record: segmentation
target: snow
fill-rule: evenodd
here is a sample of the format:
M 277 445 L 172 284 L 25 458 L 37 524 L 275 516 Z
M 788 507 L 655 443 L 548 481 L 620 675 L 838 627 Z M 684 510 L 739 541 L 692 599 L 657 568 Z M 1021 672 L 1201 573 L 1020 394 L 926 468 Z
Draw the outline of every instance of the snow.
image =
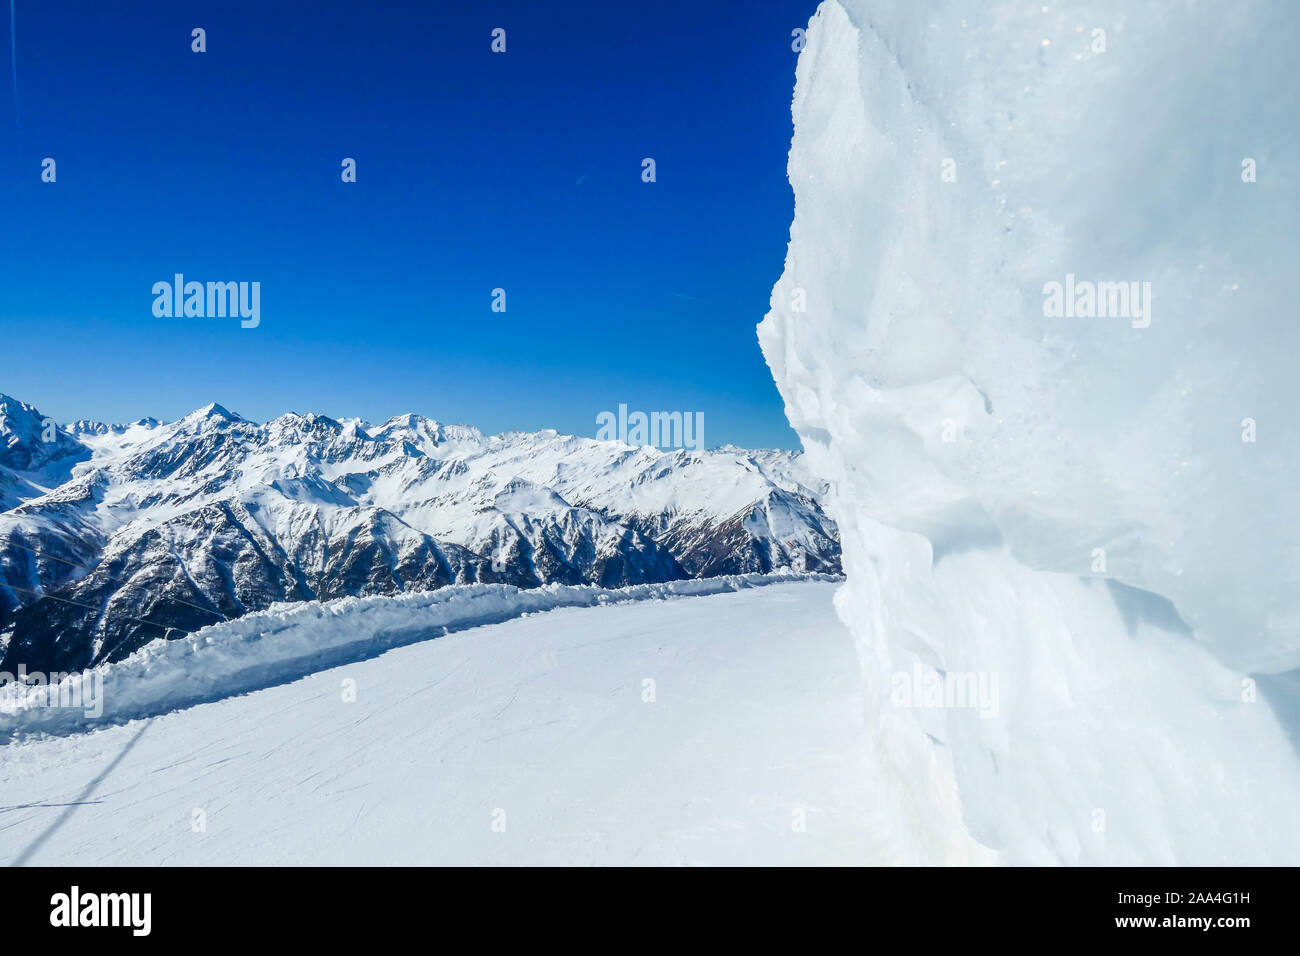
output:
M 1300 835 L 1290 823 L 1300 797 L 1300 498 L 1294 492 L 1300 429 L 1291 365 L 1300 351 L 1297 188 L 1300 86 L 1289 81 L 1300 7 L 1247 0 L 1231 10 L 1190 3 L 824 0 L 797 63 L 789 173 L 797 202 L 786 263 L 758 337 L 807 456 L 729 450 L 665 452 L 544 432 L 491 436 L 407 414 L 380 426 L 291 414 L 259 427 L 213 405 L 171 425 L 78 433 L 95 457 L 64 492 L 108 535 L 235 495 L 274 500 L 268 524 L 308 524 L 316 506 L 351 504 L 340 524 L 388 511 L 396 533 L 493 543 L 519 508 L 563 513 L 575 523 L 635 514 L 663 521 L 745 515 L 746 529 L 797 547 L 818 537 L 788 496 L 826 497 L 844 548 L 845 585 L 824 582 L 742 577 L 627 588 L 459 586 L 432 593 L 278 607 L 143 650 L 76 680 L 103 680 L 104 716 L 38 707 L 34 689 L 0 695 L 0 859 L 36 863 L 703 863 L 1300 864 Z M 1130 315 L 1090 318 L 1053 312 L 1048 290 L 1077 282 L 1135 282 L 1152 297 Z
M 67 480 L 82 459 L 89 457 L 89 453 L 79 442 L 47 422 L 34 407 L 0 393 L 0 510 L 7 510 L 30 498 L 45 494 Z
M 611 586 L 743 572 L 839 570 L 838 536 L 818 503 L 823 484 L 808 476 L 799 453 L 737 449 L 671 452 L 543 432 L 486 436 L 474 429 L 406 414 L 375 428 L 359 420 L 289 412 L 261 426 L 213 403 L 165 426 L 147 419 L 129 427 L 82 422 L 60 435 L 69 452 L 71 478 L 45 494 L 15 470 L 29 455 L 0 455 L 0 493 L 19 506 L 0 514 L 0 647 L 7 668 L 72 669 L 124 657 L 169 624 L 177 634 L 283 600 L 416 592 L 448 583 L 589 584 Z M 29 436 L 40 415 L 25 405 L 21 449 L 45 447 Z M 40 603 L 37 595 L 61 588 L 58 598 Z M 25 616 L 10 612 L 33 603 L 38 606 Z
M 598 607 L 564 608 L 416 643 L 258 691 L 91 732 L 10 742 L 0 753 L 0 860 L 4 862 L 209 865 L 244 864 L 757 864 L 866 863 L 878 859 L 878 830 L 860 746 L 866 733 L 850 638 L 834 618 L 831 583 L 802 582 L 668 601 L 634 601 Z M 384 602 L 398 609 L 403 598 L 334 604 L 338 634 L 348 621 L 369 628 Z M 345 681 L 355 681 L 355 701 L 345 701 Z M 646 679 L 653 680 L 653 702 L 646 702 Z
M 370 657 L 395 647 L 486 624 L 565 607 L 588 607 L 712 594 L 793 582 L 835 580 L 828 575 L 789 573 L 735 575 L 616 588 L 551 585 L 526 590 L 505 584 L 454 585 L 402 597 L 349 597 L 332 601 L 287 603 L 204 628 L 181 639 L 155 639 L 122 661 L 98 666 L 66 677 L 63 700 L 83 700 L 89 695 L 105 703 L 91 714 L 85 709 L 47 706 L 51 689 L 13 682 L 0 685 L 0 742 L 37 733 L 68 734 L 109 723 L 145 717 L 286 682 L 340 662 Z
M 1287 731 L 1249 680 L 1300 668 L 1300 498 L 1293 493 L 1300 433 L 1291 365 L 1300 349 L 1300 326 L 1288 320 L 1300 289 L 1295 171 L 1300 90 L 1289 78 L 1300 7 L 1260 2 L 1237 5 L 1229 16 L 1213 5 L 1109 2 L 1051 4 L 826 0 L 813 18 L 797 68 L 789 174 L 796 202 L 786 266 L 758 335 L 814 474 L 831 484 L 828 511 L 840 527 L 847 581 L 837 605 L 856 638 L 874 736 L 869 742 L 885 811 L 897 820 L 896 857 L 938 863 L 991 857 L 1003 863 L 1300 863 L 1300 845 L 1287 811 L 1300 800 L 1300 771 Z M 893 706 L 891 684 L 916 664 L 948 674 L 997 675 L 1001 698 L 995 718 L 952 707 L 919 711 Z M 1143 317 L 1082 318 L 1046 315 L 1045 288 L 1068 279 L 1152 283 L 1152 309 Z M 1241 180 L 1245 157 L 1258 164 L 1258 181 Z
M 602 527 L 601 554 L 615 552 L 631 521 L 651 520 L 689 529 L 725 522 L 756 506 L 771 509 L 770 495 L 783 492 L 791 496 L 776 505 L 788 519 L 780 533 L 814 553 L 827 554 L 835 528 L 821 526 L 814 513 L 823 486 L 809 477 L 798 453 L 734 449 L 674 452 L 557 434 L 553 431 L 486 436 L 472 428 L 405 414 L 375 428 L 355 419 L 343 423 L 320 415 L 290 413 L 259 426 L 213 403 L 165 426 L 147 420 L 129 427 L 79 423 L 77 439 L 59 435 L 88 459 L 76 465 L 72 483 L 58 491 L 75 506 L 76 518 L 128 546 L 150 531 L 214 503 L 236 500 L 256 507 L 267 530 L 298 525 L 313 511 L 323 525 L 353 524 L 369 509 L 379 509 L 443 543 L 481 549 L 509 512 L 591 521 Z M 43 515 L 53 536 L 74 510 L 37 497 L 25 503 L 27 513 Z M 4 515 L 0 524 L 9 527 L 15 516 Z
M 728 448 L 701 452 L 670 451 L 558 434 L 554 430 L 486 436 L 469 426 L 445 425 L 413 414 L 402 415 L 376 427 L 353 419 L 344 424 L 321 415 L 289 413 L 260 427 L 213 404 L 171 424 L 80 436 L 96 457 L 81 469 L 113 466 L 113 486 L 96 510 L 96 520 L 111 530 L 135 520 L 148 525 L 229 493 L 231 483 L 244 495 L 262 495 L 269 486 L 291 498 L 324 506 L 338 505 L 339 490 L 330 484 L 346 485 L 355 504 L 386 508 L 420 531 L 460 545 L 475 542 L 483 510 L 494 507 L 496 496 L 532 486 L 550 500 L 521 504 L 517 511 L 538 503 L 549 511 L 593 503 L 608 514 L 730 517 L 743 511 L 775 488 L 816 498 L 820 492 L 795 453 Z M 169 450 L 183 446 L 192 465 L 176 468 Z M 148 510 L 133 507 L 136 499 L 151 502 Z M 292 485 L 308 475 L 323 480 Z

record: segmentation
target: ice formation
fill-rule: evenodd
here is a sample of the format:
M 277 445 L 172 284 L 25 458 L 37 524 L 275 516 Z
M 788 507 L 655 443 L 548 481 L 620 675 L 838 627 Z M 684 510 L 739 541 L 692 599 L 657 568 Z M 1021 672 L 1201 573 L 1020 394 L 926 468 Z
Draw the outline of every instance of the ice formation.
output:
M 877 732 L 869 746 L 893 789 L 879 795 L 882 819 L 898 821 L 895 855 L 900 862 L 1109 863 L 1300 863 L 1300 839 L 1288 820 L 1300 794 L 1300 770 L 1285 718 L 1289 704 L 1274 693 L 1300 663 L 1300 495 L 1295 494 L 1300 430 L 1292 365 L 1300 350 L 1296 164 L 1300 91 L 1291 62 L 1300 16 L 1294 4 L 936 2 L 825 0 L 812 20 L 797 68 L 789 174 L 796 202 L 786 265 L 758 337 L 812 465 L 831 485 L 848 580 L 836 600 L 855 635 Z M 899 706 L 915 671 L 936 677 L 996 675 L 1000 704 L 991 716 L 968 706 Z

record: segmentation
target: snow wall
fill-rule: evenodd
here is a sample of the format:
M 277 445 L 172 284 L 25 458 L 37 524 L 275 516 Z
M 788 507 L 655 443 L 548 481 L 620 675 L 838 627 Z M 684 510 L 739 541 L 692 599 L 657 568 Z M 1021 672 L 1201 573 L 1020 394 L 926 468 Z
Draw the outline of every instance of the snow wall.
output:
M 1300 792 L 1293 732 L 1300 647 L 1300 439 L 1298 210 L 1300 4 L 1273 3 L 825 0 L 812 20 L 798 61 L 788 173 L 796 201 L 788 257 L 758 338 L 814 470 L 830 482 L 848 578 L 836 601 L 855 637 L 877 734 L 867 745 L 890 789 L 876 796 L 899 862 L 1300 864 L 1300 835 L 1289 823 Z

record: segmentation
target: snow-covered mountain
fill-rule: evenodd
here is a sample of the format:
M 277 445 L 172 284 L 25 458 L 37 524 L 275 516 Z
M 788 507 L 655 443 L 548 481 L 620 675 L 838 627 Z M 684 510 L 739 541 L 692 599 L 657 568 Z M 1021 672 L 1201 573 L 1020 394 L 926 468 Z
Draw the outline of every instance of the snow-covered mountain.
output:
M 735 449 L 672 452 L 544 432 L 487 436 L 475 429 L 406 414 L 379 425 L 293 413 L 259 425 L 214 404 L 167 425 L 148 418 L 126 426 L 84 421 L 54 430 L 35 408 L 0 395 L 0 487 L 5 495 L 0 521 L 0 670 L 67 671 L 123 657 L 150 640 L 184 633 L 279 602 L 415 592 L 468 582 L 596 584 L 608 587 L 783 569 L 839 572 L 838 531 L 819 505 L 825 487 L 808 476 L 798 453 Z
M 8 510 L 25 500 L 42 495 L 67 480 L 74 465 L 90 458 L 90 450 L 72 435 L 45 418 L 33 406 L 0 395 L 0 509 Z

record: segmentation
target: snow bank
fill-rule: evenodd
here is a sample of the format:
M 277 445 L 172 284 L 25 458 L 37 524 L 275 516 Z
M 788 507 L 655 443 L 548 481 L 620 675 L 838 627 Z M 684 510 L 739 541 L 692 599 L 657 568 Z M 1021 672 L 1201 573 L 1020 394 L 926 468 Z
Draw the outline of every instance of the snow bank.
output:
M 66 734 L 104 724 L 121 723 L 292 681 L 320 670 L 375 656 L 389 649 L 465 629 L 565 607 L 585 607 L 723 593 L 788 582 L 840 580 L 830 575 L 787 572 L 768 574 L 750 574 L 632 586 L 620 589 L 553 585 L 528 590 L 502 584 L 455 585 L 407 596 L 354 598 L 277 605 L 232 621 L 204 628 L 180 640 L 152 642 L 124 660 L 67 677 L 61 684 L 61 701 L 99 700 L 103 702 L 102 714 L 88 715 L 87 708 L 50 707 L 51 689 L 10 683 L 0 687 L 0 744 L 26 733 Z
M 1300 88 L 1290 77 L 1300 9 L 1291 4 L 1059 3 L 825 0 L 812 22 L 798 63 L 789 175 L 797 199 L 786 266 L 758 336 L 814 471 L 830 482 L 848 581 L 837 601 L 854 634 L 881 729 L 874 754 L 897 782 L 884 811 L 899 815 L 898 859 L 1151 863 L 1300 862 L 1300 841 L 1287 819 L 1300 794 L 1296 757 L 1283 728 L 1247 678 L 1300 668 L 1300 497 L 1294 493 L 1300 435 L 1291 365 L 1300 352 L 1297 188 Z M 963 676 L 998 688 L 995 715 L 956 705 L 918 707 L 909 698 L 918 673 Z

